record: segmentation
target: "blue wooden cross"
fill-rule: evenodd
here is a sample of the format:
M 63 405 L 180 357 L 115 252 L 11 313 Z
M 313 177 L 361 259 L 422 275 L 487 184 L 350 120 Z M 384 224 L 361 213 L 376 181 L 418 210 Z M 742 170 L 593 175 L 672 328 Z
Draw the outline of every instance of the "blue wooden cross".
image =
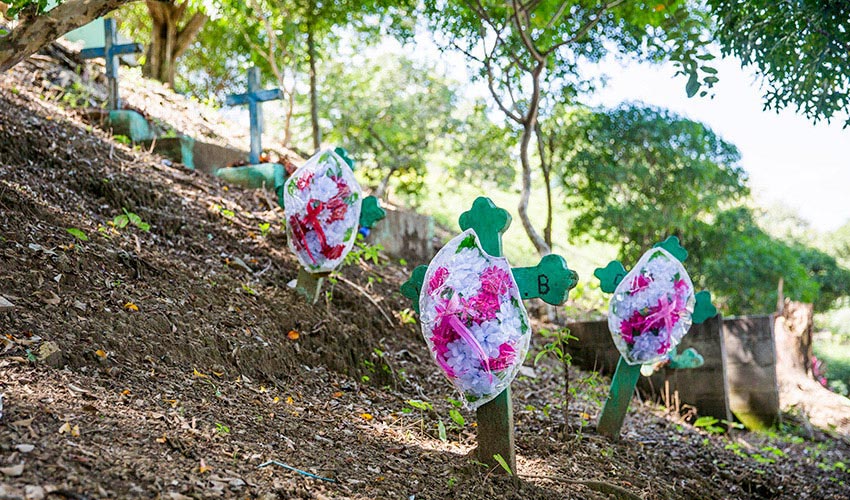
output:
M 283 95 L 282 91 L 278 89 L 259 90 L 261 70 L 255 66 L 248 70 L 248 92 L 243 94 L 235 94 L 226 97 L 226 105 L 230 106 L 248 104 L 250 119 L 250 139 L 251 143 L 249 161 L 252 164 L 259 164 L 262 148 L 261 144 L 263 125 L 262 110 L 260 104 L 265 101 L 282 99 Z
M 117 110 L 121 109 L 121 103 L 119 93 L 118 76 L 119 56 L 125 54 L 141 53 L 143 50 L 142 45 L 137 43 L 119 44 L 117 37 L 117 32 L 115 20 L 111 18 L 104 19 L 104 47 L 81 49 L 80 56 L 86 59 L 99 58 L 105 58 L 106 75 L 108 82 L 108 104 L 110 110 Z

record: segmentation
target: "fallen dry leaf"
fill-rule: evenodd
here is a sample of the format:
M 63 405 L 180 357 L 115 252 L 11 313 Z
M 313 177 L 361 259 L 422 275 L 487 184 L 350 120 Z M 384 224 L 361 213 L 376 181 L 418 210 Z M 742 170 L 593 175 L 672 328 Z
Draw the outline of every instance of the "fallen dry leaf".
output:
M 195 377 L 202 378 L 209 378 L 209 376 L 198 371 L 197 369 L 193 368 L 193 374 Z
M 373 415 L 372 415 L 368 413 L 363 413 L 359 416 L 365 420 L 369 421 L 373 419 L 374 418 Z
M 212 467 L 210 467 L 206 465 L 204 459 L 200 459 L 199 473 L 203 474 L 212 470 Z
M 58 432 L 60 434 L 68 433 L 73 437 L 80 437 L 80 430 L 78 425 L 71 426 L 70 422 L 65 422 L 60 428 Z
M 139 307 L 135 304 L 132 302 L 126 302 L 123 307 L 128 310 L 135 311 L 139 311 Z
M 295 340 L 299 339 L 300 335 L 297 331 L 293 330 L 291 330 L 287 333 L 287 337 L 291 340 Z
M 108 353 L 101 349 L 99 349 L 95 351 L 95 354 L 99 357 L 103 359 L 105 359 L 108 357 Z

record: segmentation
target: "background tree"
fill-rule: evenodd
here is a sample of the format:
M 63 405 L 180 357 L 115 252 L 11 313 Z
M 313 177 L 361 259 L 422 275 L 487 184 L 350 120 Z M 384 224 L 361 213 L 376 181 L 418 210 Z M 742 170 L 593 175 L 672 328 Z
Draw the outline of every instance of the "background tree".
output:
M 539 253 L 548 253 L 551 247 L 552 201 L 550 177 L 552 166 L 545 154 L 545 140 L 538 126 L 538 116 L 550 113 L 553 103 L 571 100 L 575 95 L 590 88 L 590 81 L 579 72 L 579 62 L 597 62 L 611 50 L 650 61 L 674 60 L 679 64 L 681 74 L 689 74 L 688 93 L 696 93 L 702 83 L 710 87 L 716 80 L 713 69 L 699 64 L 701 58 L 710 58 L 704 53 L 705 42 L 701 37 L 707 22 L 703 12 L 689 10 L 689 2 L 674 0 L 659 1 L 649 5 L 643 2 L 607 1 L 506 1 L 468 0 L 448 3 L 435 0 L 426 0 L 424 6 L 433 30 L 444 35 L 448 42 L 446 47 L 459 50 L 478 67 L 477 77 L 486 82 L 493 100 L 508 120 L 521 131 L 519 154 L 522 176 L 522 187 L 518 212 L 523 227 Z M 542 236 L 528 217 L 528 205 L 531 194 L 532 171 L 535 167 L 543 176 L 549 215 Z M 538 157 L 534 158 L 533 140 L 537 142 Z
M 764 96 L 766 108 L 782 109 L 791 105 L 811 120 L 830 119 L 836 114 L 843 115 L 847 127 L 850 123 L 850 56 L 850 3 L 845 0 L 803 0 L 787 1 L 765 0 L 706 0 L 717 21 L 716 38 L 720 44 L 724 55 L 733 55 L 741 59 L 742 65 L 756 67 L 767 83 Z
M 173 87 L 175 79 L 176 61 L 189 47 L 209 17 L 204 11 L 204 6 L 199 2 L 190 2 L 190 0 L 144 0 L 151 20 L 151 27 L 150 42 L 147 50 L 143 71 L 144 76 L 161 81 Z
M 777 288 L 780 278 L 784 283 L 784 295 L 803 302 L 814 302 L 816 311 L 826 311 L 838 298 L 850 295 L 850 271 L 838 265 L 834 258 L 823 252 L 798 243 L 782 241 L 770 235 L 758 226 L 750 209 L 740 207 L 721 212 L 711 224 L 705 223 L 699 238 L 691 241 L 693 265 L 704 278 L 704 285 L 718 296 L 720 305 L 725 314 L 762 314 L 774 311 L 777 303 Z
M 668 235 L 677 235 L 690 249 L 702 222 L 747 194 L 744 170 L 739 166 L 740 154 L 735 146 L 723 140 L 704 124 L 684 118 L 666 110 L 638 104 L 625 104 L 615 109 L 597 110 L 581 107 L 569 109 L 559 105 L 553 116 L 542 123 L 544 134 L 551 139 L 552 163 L 558 167 L 558 174 L 569 206 L 576 209 L 577 215 L 570 228 L 572 237 L 589 236 L 600 241 L 618 244 L 623 262 L 635 262 L 644 250 Z
M 376 188 L 373 194 L 379 197 L 385 196 L 391 179 L 397 179 L 397 191 L 409 200 L 425 194 L 424 181 L 429 155 L 434 152 L 436 142 L 453 133 L 454 126 L 453 112 L 457 99 L 455 90 L 448 81 L 436 75 L 433 67 L 421 66 L 403 56 L 383 55 L 379 57 L 343 57 L 322 67 L 325 76 L 318 82 L 322 89 L 317 106 L 321 111 L 320 118 L 329 124 L 328 140 L 347 148 L 358 162 L 359 169 Z

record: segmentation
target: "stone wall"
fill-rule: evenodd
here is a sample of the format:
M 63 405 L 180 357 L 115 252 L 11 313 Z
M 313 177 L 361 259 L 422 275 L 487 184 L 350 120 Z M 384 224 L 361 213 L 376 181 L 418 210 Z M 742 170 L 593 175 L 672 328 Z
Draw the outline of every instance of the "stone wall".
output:
M 774 317 L 769 315 L 729 318 L 723 321 L 723 331 L 727 354 L 726 363 L 730 409 L 749 428 L 762 428 L 774 425 L 779 417 L 779 394 L 776 373 L 776 356 L 774 338 Z
M 680 370 L 664 368 L 649 378 L 641 377 L 639 387 L 642 394 L 660 401 L 665 399 L 696 407 L 700 415 L 710 415 L 719 419 L 731 421 L 733 415 L 750 427 L 760 427 L 773 424 L 779 414 L 778 388 L 776 383 L 775 354 L 771 316 L 756 316 L 723 319 L 719 315 L 702 324 L 694 326 L 679 346 L 679 351 L 693 347 L 705 358 L 705 364 L 698 369 Z M 568 349 L 573 357 L 573 364 L 584 369 L 595 370 L 608 375 L 612 375 L 620 356 L 611 338 L 606 320 L 568 324 L 573 336 L 579 339 L 571 342 Z
M 373 229 L 369 238 L 371 244 L 381 244 L 387 253 L 396 258 L 404 258 L 410 266 L 428 263 L 435 253 L 433 242 L 434 234 L 434 221 L 431 217 L 419 214 L 413 211 L 386 208 L 387 215 L 385 219 L 378 222 Z

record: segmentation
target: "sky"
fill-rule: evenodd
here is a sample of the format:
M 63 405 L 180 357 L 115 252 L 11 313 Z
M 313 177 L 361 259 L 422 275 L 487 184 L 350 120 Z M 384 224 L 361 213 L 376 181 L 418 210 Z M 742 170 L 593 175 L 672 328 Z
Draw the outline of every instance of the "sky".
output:
M 850 128 L 842 129 L 842 121 L 812 123 L 789 108 L 780 112 L 764 110 L 760 82 L 749 69 L 742 69 L 736 59 L 724 59 L 716 64 L 720 81 L 714 87 L 714 98 L 686 98 L 684 77 L 673 78 L 675 71 L 672 65 L 656 66 L 635 63 L 624 65 L 614 61 L 605 62 L 599 69 L 610 77 L 608 85 L 586 102 L 592 105 L 615 106 L 624 101 L 640 101 L 672 110 L 691 119 L 705 123 L 726 140 L 736 145 L 742 153 L 741 165 L 748 173 L 752 190 L 760 205 L 783 204 L 793 209 L 820 231 L 834 230 L 850 219 L 850 201 L 847 196 L 850 185 Z

